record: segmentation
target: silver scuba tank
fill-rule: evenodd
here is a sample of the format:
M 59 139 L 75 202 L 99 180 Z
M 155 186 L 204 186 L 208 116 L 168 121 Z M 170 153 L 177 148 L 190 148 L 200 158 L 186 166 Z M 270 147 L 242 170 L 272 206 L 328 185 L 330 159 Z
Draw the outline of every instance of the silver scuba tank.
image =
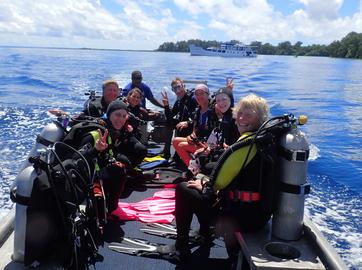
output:
M 27 217 L 27 212 L 28 204 L 30 199 L 34 181 L 38 175 L 35 169 L 29 161 L 30 157 L 40 156 L 41 153 L 45 151 L 47 147 L 62 139 L 65 133 L 65 129 L 60 122 L 53 122 L 46 125 L 37 137 L 36 142 L 22 166 L 11 188 L 12 199 L 16 202 L 16 208 L 14 230 L 14 248 L 12 258 L 15 261 L 24 263 L 26 234 L 28 233 L 26 228 L 29 217 Z
M 27 158 L 22 165 L 21 169 L 20 167 L 20 171 L 21 171 L 25 168 L 31 165 L 28 159 L 30 157 L 39 156 L 39 153 L 43 150 L 44 150 L 49 146 L 62 139 L 65 134 L 65 128 L 62 123 L 55 121 L 53 121 L 45 126 L 42 130 L 38 136 L 37 134 L 36 142 L 29 153 Z
M 14 227 L 14 247 L 13 252 L 12 259 L 17 262 L 24 262 L 25 250 L 25 242 L 27 230 L 26 231 L 27 217 L 27 206 L 24 201 L 24 203 L 20 203 L 19 199 L 20 197 L 26 200 L 25 198 L 31 199 L 30 197 L 34 180 L 37 176 L 37 174 L 33 166 L 29 166 L 20 171 L 15 180 L 16 184 L 16 188 L 15 189 L 17 201 L 16 206 L 15 222 Z
M 280 188 L 278 202 L 272 218 L 272 233 L 274 236 L 284 240 L 298 240 L 301 236 L 303 222 L 305 194 L 309 194 L 310 186 L 306 183 L 307 169 L 307 165 L 309 153 L 309 145 L 303 133 L 299 130 L 295 124 L 292 124 L 288 132 L 282 135 L 279 142 L 278 156 L 279 162 L 279 172 L 278 176 L 280 181 Z M 306 117 L 297 121 L 300 125 L 306 123 Z

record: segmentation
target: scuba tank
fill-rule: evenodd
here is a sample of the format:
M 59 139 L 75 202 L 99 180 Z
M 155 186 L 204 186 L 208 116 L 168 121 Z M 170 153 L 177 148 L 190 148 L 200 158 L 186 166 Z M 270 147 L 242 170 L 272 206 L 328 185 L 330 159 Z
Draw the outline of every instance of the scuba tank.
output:
M 30 162 L 29 159 L 36 156 L 40 156 L 43 151 L 44 153 L 48 146 L 53 144 L 63 138 L 65 133 L 65 128 L 67 124 L 67 118 L 63 117 L 59 117 L 57 122 L 55 121 L 46 125 L 37 137 L 36 142 L 29 154 L 27 160 L 25 160 L 11 188 L 11 192 L 10 196 L 12 201 L 16 203 L 16 209 L 14 229 L 14 249 L 12 257 L 14 261 L 24 262 L 25 250 L 25 245 L 27 230 L 27 221 L 30 217 L 27 217 L 27 209 L 29 204 L 34 182 L 38 174 L 36 170 Z
M 304 206 L 305 194 L 308 194 L 310 190 L 310 185 L 306 183 L 307 169 L 307 164 L 309 153 L 309 145 L 303 133 L 297 127 L 297 125 L 304 125 L 307 121 L 307 117 L 302 116 L 297 119 L 292 116 L 288 116 L 289 121 L 284 124 L 288 131 L 281 135 L 279 139 L 278 159 L 280 188 L 279 192 L 277 205 L 272 220 L 272 234 L 276 237 L 285 240 L 298 240 L 301 236 L 303 224 Z
M 51 145 L 60 140 L 64 137 L 65 133 L 65 128 L 67 127 L 68 123 L 68 118 L 64 116 L 58 117 L 58 121 L 54 121 L 46 125 L 42 130 L 38 136 L 37 134 L 36 142 L 35 144 L 28 155 L 28 158 L 25 160 L 20 169 L 20 171 L 31 165 L 29 161 L 29 157 L 38 156 L 39 156 L 39 153 L 46 149 L 49 145 Z

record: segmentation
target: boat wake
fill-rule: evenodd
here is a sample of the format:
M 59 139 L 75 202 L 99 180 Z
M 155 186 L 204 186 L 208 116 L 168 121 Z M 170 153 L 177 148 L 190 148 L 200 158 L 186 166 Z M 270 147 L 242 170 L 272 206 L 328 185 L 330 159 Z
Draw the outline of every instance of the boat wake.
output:
M 310 151 L 308 161 L 313 161 L 319 158 L 320 156 L 320 150 L 316 145 L 312 144 L 309 145 Z
M 312 219 L 315 224 L 327 239 L 337 250 L 343 259 L 351 269 L 362 269 L 362 259 L 361 255 L 362 247 L 362 203 L 359 198 L 359 194 L 342 185 L 334 182 L 328 176 L 318 175 L 310 175 L 308 181 L 310 181 L 312 188 L 311 193 L 306 200 L 306 214 Z

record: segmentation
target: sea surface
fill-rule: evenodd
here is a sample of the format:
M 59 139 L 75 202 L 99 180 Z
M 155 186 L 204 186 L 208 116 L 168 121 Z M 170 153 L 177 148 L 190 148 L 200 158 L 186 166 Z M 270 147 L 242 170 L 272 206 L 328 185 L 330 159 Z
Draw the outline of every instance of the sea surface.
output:
M 39 133 L 44 125 L 54 120 L 46 111 L 52 108 L 58 108 L 73 114 L 80 112 L 87 97 L 85 93 L 94 90 L 100 93 L 103 79 L 115 78 L 123 88 L 129 81 L 131 72 L 136 69 L 143 71 L 144 81 L 151 87 L 155 96 L 161 100 L 161 90 L 168 89 L 170 97 L 175 98 L 170 91 L 170 81 L 177 76 L 189 80 L 207 80 L 212 92 L 223 86 L 227 77 L 233 77 L 235 99 L 252 92 L 266 98 L 269 102 L 272 116 L 288 113 L 298 116 L 304 114 L 308 116 L 308 123 L 301 128 L 310 143 L 311 155 L 309 160 L 308 179 L 312 187 L 311 194 L 306 197 L 306 212 L 342 257 L 346 264 L 353 269 L 362 269 L 362 128 L 362 60 L 355 60 L 315 57 L 261 56 L 251 59 L 199 57 L 183 53 L 136 52 L 123 51 L 17 48 L 1 47 L 0 53 L 0 219 L 4 217 L 13 205 L 9 197 L 10 187 L 22 163 L 26 158 Z M 189 88 L 195 86 L 190 82 Z

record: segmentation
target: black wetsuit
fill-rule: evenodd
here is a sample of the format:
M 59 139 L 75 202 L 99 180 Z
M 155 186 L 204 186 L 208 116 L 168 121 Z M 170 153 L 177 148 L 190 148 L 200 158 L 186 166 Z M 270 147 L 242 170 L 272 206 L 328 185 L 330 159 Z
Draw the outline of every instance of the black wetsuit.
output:
M 186 136 L 190 134 L 192 130 L 192 122 L 194 115 L 195 110 L 197 106 L 197 103 L 193 96 L 190 92 L 186 92 L 186 94 L 181 99 L 177 99 L 174 104 L 172 108 L 168 106 L 165 107 L 165 113 L 167 121 L 170 126 L 175 127 L 179 122 L 187 121 L 189 124 L 188 128 L 183 129 L 179 131 L 177 129 L 175 136 Z
M 94 148 L 95 142 L 94 137 L 91 133 L 87 133 L 83 138 L 81 142 L 81 151 L 88 160 L 94 160 L 96 157 L 96 162 L 99 167 L 96 178 L 103 180 L 105 191 L 108 196 L 107 201 L 108 210 L 111 211 L 117 208 L 118 204 L 118 200 L 123 191 L 126 178 L 126 172 L 132 171 L 134 167 L 141 163 L 147 152 L 147 148 L 136 139 L 133 134 L 129 133 L 124 127 L 119 131 L 114 130 L 108 122 L 107 127 L 109 131 L 109 138 L 107 139 L 107 143 L 111 142 L 106 150 L 99 152 Z M 119 161 L 125 166 L 119 167 L 115 161 Z
M 177 99 L 171 109 L 169 106 L 165 106 L 165 115 L 167 120 L 167 124 L 164 130 L 165 134 L 165 144 L 163 152 L 166 157 L 170 157 L 170 152 L 171 142 L 173 135 L 173 130 L 175 129 L 175 137 L 185 137 L 191 134 L 193 126 L 192 126 L 195 110 L 197 106 L 197 102 L 191 92 L 187 92 L 181 99 Z M 177 124 L 184 121 L 188 122 L 188 127 L 178 130 L 175 128 Z
M 230 109 L 225 112 L 222 119 L 219 122 L 217 127 L 220 131 L 221 135 L 220 141 L 219 139 L 218 144 L 208 155 L 202 154 L 201 153 L 198 157 L 200 161 L 201 172 L 207 175 L 211 173 L 216 164 L 217 159 L 219 158 L 224 151 L 224 144 L 231 145 L 236 142 L 240 135 L 236 125 L 235 120 L 232 116 L 232 111 Z
M 192 188 L 188 188 L 186 182 L 178 184 L 176 190 L 176 207 L 175 214 L 177 226 L 177 237 L 182 239 L 187 238 L 193 215 L 194 213 L 200 222 L 200 234 L 208 234 L 210 225 L 217 214 L 222 216 L 224 223 L 222 227 L 225 231 L 224 235 L 227 246 L 229 250 L 235 249 L 235 242 L 234 233 L 236 230 L 247 231 L 257 230 L 264 226 L 270 218 L 271 214 L 271 209 L 264 203 L 269 199 L 263 195 L 269 193 L 264 189 L 267 185 L 264 178 L 269 175 L 265 172 L 262 173 L 261 166 L 261 159 L 258 153 L 250 162 L 232 181 L 228 186 L 220 190 L 218 195 L 221 200 L 217 205 L 217 207 L 213 207 L 214 199 L 209 193 L 204 193 Z M 229 197 L 229 190 L 244 190 L 254 192 L 259 192 L 262 200 L 249 202 L 237 201 L 232 201 Z M 211 176 L 209 186 L 213 186 L 216 176 L 215 169 Z M 242 164 L 235 164 L 235 166 L 242 166 Z

